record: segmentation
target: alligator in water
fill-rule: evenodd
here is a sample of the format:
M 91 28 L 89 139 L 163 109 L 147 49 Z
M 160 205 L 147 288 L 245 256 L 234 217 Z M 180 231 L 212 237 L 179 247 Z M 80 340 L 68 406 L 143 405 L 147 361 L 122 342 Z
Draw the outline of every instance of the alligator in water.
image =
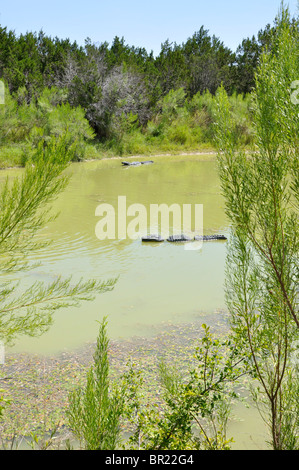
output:
M 223 240 L 227 240 L 227 238 L 223 235 L 212 235 L 196 236 L 193 238 L 191 238 L 183 234 L 182 235 L 172 236 L 169 237 L 167 241 L 172 242 L 184 242 L 196 240 L 194 241 L 204 241 Z
M 207 235 L 203 236 L 196 236 L 195 235 L 194 240 L 198 241 L 202 241 L 219 240 L 227 240 L 227 238 L 223 235 Z
M 137 162 L 131 162 L 123 161 L 122 164 L 124 166 L 136 166 L 152 164 L 155 162 L 151 161 Z
M 169 242 L 185 242 L 192 241 L 193 239 L 183 234 L 179 235 L 174 235 L 170 236 L 167 240 Z
M 162 242 L 165 240 L 159 235 L 150 235 L 142 237 L 142 241 L 145 242 Z
M 196 241 L 208 241 L 223 240 L 227 240 L 227 238 L 223 235 L 212 235 L 196 236 L 193 238 L 191 238 L 183 234 L 179 235 L 174 235 L 170 236 L 167 240 L 169 242 L 187 242 L 195 240 Z M 159 235 L 150 235 L 142 237 L 142 241 L 145 242 L 162 242 L 165 240 Z

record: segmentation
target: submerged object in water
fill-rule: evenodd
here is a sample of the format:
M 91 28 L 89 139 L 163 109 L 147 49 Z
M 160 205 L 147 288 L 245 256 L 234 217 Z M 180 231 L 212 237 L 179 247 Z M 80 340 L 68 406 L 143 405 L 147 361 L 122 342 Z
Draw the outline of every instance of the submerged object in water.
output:
M 142 237 L 142 241 L 145 242 L 162 242 L 165 240 L 159 235 L 153 234 L 155 235 L 150 235 Z
M 222 240 L 227 240 L 227 238 L 223 235 L 205 235 L 203 236 L 195 236 L 194 240 L 199 241 L 205 241 Z
M 179 235 L 174 235 L 170 236 L 167 240 L 169 242 L 183 242 L 192 241 L 193 239 L 183 234 Z
M 219 240 L 224 241 L 228 239 L 223 235 L 212 235 L 196 236 L 193 238 L 189 238 L 191 237 L 184 235 L 186 234 L 181 234 L 179 235 L 172 235 L 166 240 L 169 242 L 175 243 L 176 242 L 189 242 L 194 240 L 195 241 L 212 241 Z M 152 235 L 143 236 L 142 239 L 143 242 L 163 242 L 164 240 L 161 236 L 156 234 L 152 234 Z
M 122 161 L 122 165 L 125 166 L 136 166 L 152 164 L 154 163 L 153 161 L 149 160 L 150 161 L 138 162 L 139 161 L 135 162 Z
M 139 166 L 142 164 L 139 162 L 130 162 L 124 161 L 121 163 L 125 166 Z

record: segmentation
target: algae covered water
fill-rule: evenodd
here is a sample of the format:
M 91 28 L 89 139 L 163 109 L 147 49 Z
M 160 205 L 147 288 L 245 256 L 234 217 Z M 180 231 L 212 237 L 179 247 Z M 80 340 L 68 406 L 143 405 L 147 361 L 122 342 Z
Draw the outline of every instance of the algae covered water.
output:
M 225 308 L 223 287 L 226 244 L 221 242 L 206 242 L 198 251 L 188 251 L 180 244 L 161 243 L 157 244 L 143 244 L 140 239 L 98 240 L 95 230 L 98 219 L 95 214 L 97 206 L 104 203 L 112 205 L 117 213 L 119 196 L 126 196 L 127 204 L 141 204 L 148 208 L 151 204 L 201 204 L 203 208 L 203 224 L 204 234 L 229 233 L 228 221 L 225 216 L 215 158 L 210 155 L 190 156 L 155 157 L 154 164 L 135 167 L 123 167 L 119 159 L 85 162 L 71 165 L 68 171 L 71 175 L 69 185 L 53 205 L 53 212 L 59 212 L 59 216 L 44 229 L 41 236 L 52 241 L 49 247 L 32 256 L 32 261 L 39 261 L 40 265 L 22 276 L 24 287 L 36 281 L 51 282 L 59 276 L 66 277 L 72 275 L 75 280 L 93 278 L 104 280 L 119 277 L 114 291 L 97 296 L 93 302 L 84 302 L 77 308 L 68 308 L 55 313 L 54 322 L 49 331 L 39 338 L 20 338 L 13 348 L 14 352 L 28 352 L 50 354 L 79 347 L 85 343 L 96 339 L 99 320 L 108 315 L 110 338 L 127 338 L 137 336 L 149 336 L 169 323 L 176 324 L 191 322 Z

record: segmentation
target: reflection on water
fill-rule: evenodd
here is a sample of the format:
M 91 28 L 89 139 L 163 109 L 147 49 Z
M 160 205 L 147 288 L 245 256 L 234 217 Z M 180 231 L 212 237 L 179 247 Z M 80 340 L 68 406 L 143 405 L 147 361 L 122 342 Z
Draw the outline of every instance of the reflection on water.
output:
M 76 347 L 85 342 L 95 340 L 98 326 L 96 321 L 107 315 L 109 319 L 109 333 L 112 338 L 151 334 L 151 327 L 169 321 L 176 322 L 194 320 L 202 313 L 208 313 L 224 307 L 223 283 L 224 279 L 225 243 L 217 242 L 205 243 L 200 251 L 187 251 L 180 245 L 167 243 L 157 244 L 145 244 L 138 240 L 98 240 L 94 232 L 98 219 L 95 215 L 96 206 L 104 202 L 113 205 L 117 214 L 118 196 L 127 196 L 127 206 L 137 202 L 148 208 L 150 204 L 203 204 L 205 234 L 228 233 L 228 225 L 224 212 L 215 159 L 200 156 L 180 157 L 157 157 L 154 165 L 124 168 L 119 159 L 73 164 L 68 171 L 72 174 L 68 187 L 55 202 L 53 210 L 61 213 L 43 232 L 42 236 L 53 240 L 52 244 L 31 259 L 41 261 L 41 266 L 23 276 L 24 286 L 38 280 L 51 282 L 59 275 L 67 277 L 72 274 L 75 280 L 82 278 L 106 279 L 119 276 L 118 282 L 113 292 L 97 296 L 93 302 L 85 302 L 79 308 L 62 310 L 55 314 L 55 322 L 49 331 L 40 338 L 21 338 L 12 350 L 19 351 L 50 353 Z

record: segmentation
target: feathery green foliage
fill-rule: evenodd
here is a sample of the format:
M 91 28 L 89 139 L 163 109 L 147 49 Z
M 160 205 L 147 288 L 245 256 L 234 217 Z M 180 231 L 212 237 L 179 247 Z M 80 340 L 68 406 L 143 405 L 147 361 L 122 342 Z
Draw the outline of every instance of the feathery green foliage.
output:
M 67 413 L 70 427 L 76 438 L 80 440 L 80 445 L 87 450 L 113 450 L 117 449 L 121 441 L 121 417 L 123 416 L 125 407 L 125 383 L 111 386 L 109 375 L 109 365 L 108 352 L 109 342 L 106 331 L 107 325 L 106 316 L 101 323 L 97 340 L 96 349 L 94 355 L 94 364 L 88 372 L 85 387 L 74 390 L 70 395 L 69 402 L 69 407 Z
M 87 374 L 85 386 L 74 390 L 70 395 L 67 413 L 69 424 L 75 438 L 79 440 L 81 448 L 92 450 L 113 450 L 123 448 L 127 450 L 184 450 L 189 449 L 226 450 L 230 448 L 231 442 L 226 436 L 226 428 L 232 400 L 237 397 L 234 388 L 243 374 L 241 364 L 243 360 L 238 358 L 237 346 L 229 340 L 215 339 L 207 326 L 203 324 L 204 334 L 195 352 L 196 366 L 188 372 L 187 377 L 183 377 L 174 369 L 162 361 L 160 365 L 160 381 L 163 389 L 162 402 L 158 404 L 148 403 L 145 399 L 142 374 L 136 370 L 136 365 L 129 364 L 127 371 L 118 379 L 117 383 L 111 383 L 109 376 L 109 341 L 107 337 L 107 321 L 105 317 L 101 323 L 94 356 L 94 363 Z M 121 424 L 129 423 L 130 437 L 125 442 Z
M 298 29 L 293 27 L 288 10 L 282 7 L 277 23 L 277 33 L 270 52 L 267 48 L 262 55 L 256 78 L 256 84 L 253 96 L 253 120 L 255 151 L 249 154 L 237 149 L 234 134 L 234 124 L 228 97 L 223 87 L 217 94 L 216 123 L 216 139 L 219 151 L 219 167 L 223 193 L 226 200 L 226 211 L 233 225 L 232 237 L 229 246 L 226 275 L 226 286 L 227 302 L 231 315 L 232 335 L 238 340 L 249 368 L 259 384 L 253 391 L 253 395 L 270 429 L 271 444 L 274 449 L 298 448 L 298 365 L 291 360 L 299 337 L 298 285 L 298 159 L 298 140 L 299 130 L 298 107 L 291 99 L 292 83 L 299 78 L 299 40 Z
M 232 440 L 226 437 L 226 429 L 232 403 L 237 396 L 235 389 L 243 374 L 242 360 L 238 356 L 238 349 L 232 341 L 225 339 L 217 339 L 212 335 L 209 327 L 203 324 L 203 336 L 199 341 L 194 355 L 195 366 L 189 369 L 184 376 L 169 364 L 162 361 L 159 366 L 162 391 L 159 404 L 150 404 L 144 401 L 142 390 L 142 377 L 138 377 L 136 371 L 127 375 L 128 387 L 128 418 L 132 425 L 132 434 L 125 448 L 144 450 L 229 450 Z
M 29 103 L 23 99 L 24 89 L 19 89 L 17 94 L 13 96 L 9 92 L 8 87 L 6 87 L 5 104 L 0 107 L 0 155 L 2 160 L 8 159 L 10 153 L 14 154 L 18 150 L 19 159 L 18 164 L 24 164 L 33 153 L 38 146 L 38 142 L 51 142 L 55 136 L 58 139 L 63 137 L 66 145 L 73 151 L 72 160 L 79 160 L 84 158 L 85 154 L 86 144 L 94 139 L 94 133 L 85 117 L 85 111 L 79 107 L 73 108 L 66 102 L 67 94 L 64 89 L 58 89 L 54 87 L 50 89 L 45 88 L 41 94 Z
M 29 269 L 31 265 L 28 260 L 28 254 L 44 246 L 35 236 L 39 229 L 55 216 L 51 211 L 51 202 L 65 187 L 68 180 L 64 172 L 74 154 L 64 138 L 57 141 L 53 139 L 48 143 L 40 142 L 37 149 L 28 163 L 22 176 L 13 179 L 7 178 L 1 189 L 0 196 L 0 241 L 1 273 L 2 281 L 0 291 L 1 295 L 0 312 L 0 336 L 2 341 L 9 341 L 21 334 L 37 335 L 48 329 L 52 321 L 54 311 L 65 306 L 76 305 L 78 301 L 92 298 L 94 294 L 108 291 L 112 289 L 117 280 L 110 280 L 106 282 L 94 281 L 80 281 L 74 284 L 71 278 L 63 279 L 59 278 L 48 286 L 38 282 L 19 294 L 19 282 L 15 280 L 19 271 Z M 14 280 L 10 280 L 13 274 Z

